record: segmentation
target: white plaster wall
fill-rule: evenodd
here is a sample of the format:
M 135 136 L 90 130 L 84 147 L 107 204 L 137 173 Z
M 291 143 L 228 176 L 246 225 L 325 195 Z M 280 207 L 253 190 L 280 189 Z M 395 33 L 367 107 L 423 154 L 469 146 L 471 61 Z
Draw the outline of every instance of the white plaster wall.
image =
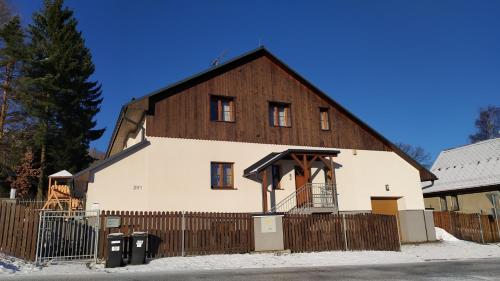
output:
M 271 152 L 279 152 L 291 148 L 305 148 L 292 146 L 231 142 L 149 137 L 150 145 L 107 167 L 94 172 L 94 180 L 88 183 L 87 206 L 91 206 L 93 202 L 98 202 L 102 210 L 145 210 L 245 212 L 262 212 L 261 183 L 243 177 L 243 170 Z M 370 196 L 383 196 L 402 197 L 399 201 L 399 210 L 424 208 L 418 170 L 392 152 L 358 150 L 357 155 L 353 155 L 352 150 L 340 149 L 341 153 L 333 160 L 339 164 L 336 173 L 339 197 L 339 207 L 341 211 L 362 211 L 371 210 Z M 236 190 L 211 190 L 210 185 L 210 161 L 234 162 L 234 178 Z M 281 190 L 272 191 L 268 186 L 268 200 L 270 207 L 272 202 L 279 202 L 295 190 L 294 161 L 283 161 L 282 168 Z M 321 170 L 312 180 L 318 183 L 324 182 L 324 174 Z M 312 169 L 312 174 L 322 168 L 322 164 L 315 164 Z M 387 183 L 390 187 L 390 191 L 384 190 Z M 269 184 L 271 184 L 269 171 Z
M 356 150 L 356 156 L 351 149 L 343 150 L 334 161 L 340 166 L 336 170 L 339 206 L 339 210 L 344 211 L 352 211 L 371 210 L 371 197 L 401 197 L 398 201 L 398 210 L 419 210 L 424 209 L 424 203 L 421 189 L 419 173 L 420 172 L 403 159 L 396 154 L 392 152 L 361 150 Z M 389 185 L 389 191 L 386 191 L 386 184 Z

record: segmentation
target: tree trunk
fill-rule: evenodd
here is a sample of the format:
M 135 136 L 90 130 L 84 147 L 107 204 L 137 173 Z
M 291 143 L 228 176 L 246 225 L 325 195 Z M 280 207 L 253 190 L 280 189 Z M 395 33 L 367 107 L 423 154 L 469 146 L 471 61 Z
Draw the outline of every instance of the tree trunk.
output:
M 2 94 L 2 103 L 0 111 L 0 140 L 3 138 L 4 134 L 4 130 L 8 109 L 8 103 L 10 83 L 12 79 L 13 71 L 13 65 L 14 64 L 10 63 L 6 66 L 6 74 L 4 82 L 2 86 L 3 89 Z
M 46 147 L 45 142 L 44 142 L 41 147 L 40 162 L 40 171 L 38 181 L 36 198 L 39 202 L 43 200 L 44 180 L 45 169 L 46 153 Z

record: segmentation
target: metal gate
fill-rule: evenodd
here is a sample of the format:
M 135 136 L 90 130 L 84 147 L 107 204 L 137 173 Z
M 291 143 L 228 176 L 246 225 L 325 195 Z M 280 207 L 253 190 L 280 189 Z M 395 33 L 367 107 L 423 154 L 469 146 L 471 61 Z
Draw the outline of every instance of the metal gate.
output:
M 36 264 L 55 262 L 78 261 L 96 261 L 97 257 L 99 233 L 99 210 L 64 211 L 44 210 L 40 212 L 39 228 L 37 241 L 36 256 Z

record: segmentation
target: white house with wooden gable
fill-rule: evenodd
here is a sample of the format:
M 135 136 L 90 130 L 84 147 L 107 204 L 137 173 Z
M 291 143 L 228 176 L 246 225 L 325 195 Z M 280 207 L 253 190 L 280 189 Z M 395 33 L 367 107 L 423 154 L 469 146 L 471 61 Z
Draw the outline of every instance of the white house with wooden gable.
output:
M 424 203 L 420 182 L 436 180 L 436 176 L 401 151 L 393 144 L 290 68 L 264 48 L 260 48 L 126 104 L 122 108 L 107 151 L 106 159 L 74 176 L 76 186 L 87 193 L 87 208 L 97 208 L 109 210 L 194 211 L 270 213 L 294 212 L 299 213 L 353 213 L 368 212 L 398 215 L 402 231 L 410 233 L 416 228 L 422 231 Z

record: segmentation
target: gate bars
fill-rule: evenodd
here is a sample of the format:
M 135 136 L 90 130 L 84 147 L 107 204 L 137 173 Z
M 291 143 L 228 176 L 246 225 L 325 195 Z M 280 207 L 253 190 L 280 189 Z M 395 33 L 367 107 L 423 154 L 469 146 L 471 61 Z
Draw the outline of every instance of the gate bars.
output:
M 42 210 L 39 215 L 40 216 L 38 228 L 38 234 L 36 248 L 36 256 L 35 260 L 36 264 L 55 262 L 84 261 L 86 260 L 96 262 L 98 254 L 99 228 L 100 223 L 99 210 L 75 211 L 64 211 Z

